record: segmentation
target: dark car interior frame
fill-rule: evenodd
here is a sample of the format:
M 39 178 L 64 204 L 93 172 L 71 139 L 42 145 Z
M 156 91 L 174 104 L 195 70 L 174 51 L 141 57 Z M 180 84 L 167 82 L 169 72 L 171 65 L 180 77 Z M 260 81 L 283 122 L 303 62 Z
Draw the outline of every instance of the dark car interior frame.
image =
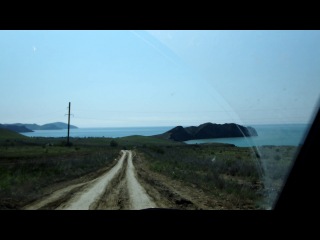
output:
M 312 124 L 307 134 L 294 163 L 281 192 L 279 195 L 277 200 L 274 205 L 274 210 L 282 210 L 305 211 L 317 209 L 319 204 L 317 191 L 319 188 L 318 181 L 319 183 L 319 171 L 317 168 L 317 162 L 320 161 L 319 153 L 320 149 L 320 108 L 318 104 L 318 110 L 317 110 Z

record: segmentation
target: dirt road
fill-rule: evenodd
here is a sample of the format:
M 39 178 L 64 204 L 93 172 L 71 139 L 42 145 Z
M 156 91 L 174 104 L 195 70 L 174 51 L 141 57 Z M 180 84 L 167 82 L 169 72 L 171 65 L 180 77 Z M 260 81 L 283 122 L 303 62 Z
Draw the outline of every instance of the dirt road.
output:
M 180 182 L 167 179 L 166 177 L 149 171 L 147 167 L 143 164 L 143 159 L 136 153 L 129 150 L 121 150 L 119 157 L 115 161 L 114 165 L 106 168 L 104 172 L 93 177 L 80 179 L 74 182 L 67 182 L 58 188 L 53 188 L 40 199 L 21 208 L 25 210 L 34 210 L 38 209 L 59 210 L 133 210 L 157 208 L 188 209 L 219 209 L 219 203 L 213 202 L 202 192 L 196 189 L 184 185 Z
M 129 196 L 131 207 L 131 209 L 139 209 L 152 208 L 156 207 L 155 203 L 152 201 L 142 186 L 140 185 L 135 176 L 135 169 L 132 162 L 132 152 L 128 150 L 128 161 L 127 165 L 126 176 L 128 187 Z
M 75 184 L 56 191 L 47 197 L 33 204 L 27 206 L 23 209 L 40 209 L 53 203 L 65 198 L 68 199 L 60 204 L 54 209 L 63 210 L 86 210 L 103 208 L 103 199 L 107 193 L 112 194 L 113 186 L 114 188 L 113 180 L 120 180 L 117 182 L 126 182 L 127 189 L 129 197 L 126 204 L 129 209 L 138 209 L 153 208 L 157 206 L 148 195 L 144 189 L 139 183 L 135 176 L 135 169 L 132 162 L 132 151 L 122 150 L 122 154 L 116 165 L 101 176 L 93 180 L 87 182 Z M 125 174 L 121 174 L 124 170 L 126 168 Z M 121 179 L 122 175 L 124 175 L 125 179 Z M 105 208 L 109 208 L 106 204 Z

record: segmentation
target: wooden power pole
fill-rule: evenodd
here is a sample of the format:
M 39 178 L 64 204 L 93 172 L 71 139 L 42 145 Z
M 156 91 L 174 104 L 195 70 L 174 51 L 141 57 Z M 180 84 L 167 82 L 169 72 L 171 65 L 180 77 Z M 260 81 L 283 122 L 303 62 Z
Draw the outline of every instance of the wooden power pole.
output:
M 70 128 L 70 116 L 71 102 L 69 102 L 68 113 L 68 131 L 67 142 L 67 146 L 71 145 L 70 144 L 69 142 Z

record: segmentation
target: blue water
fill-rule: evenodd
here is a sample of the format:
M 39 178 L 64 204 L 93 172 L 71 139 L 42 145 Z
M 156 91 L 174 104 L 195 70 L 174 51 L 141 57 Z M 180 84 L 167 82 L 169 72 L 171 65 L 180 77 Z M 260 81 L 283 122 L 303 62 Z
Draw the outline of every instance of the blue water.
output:
M 86 128 L 70 129 L 70 137 L 112 137 L 112 138 L 129 136 L 132 135 L 136 135 L 149 136 L 163 133 L 173 128 L 173 126 L 169 127 L 168 126 L 164 127 L 130 127 L 108 128 Z M 26 136 L 33 137 L 67 137 L 67 129 L 63 130 L 36 130 L 33 132 L 22 133 Z
M 282 146 L 284 145 L 297 146 L 303 142 L 305 135 L 309 128 L 309 125 L 305 124 L 280 124 L 278 125 L 250 125 L 256 129 L 258 136 L 254 137 L 234 138 L 227 138 L 205 139 L 185 141 L 189 144 L 197 144 L 214 142 L 223 143 L 229 143 L 241 147 L 269 145 L 275 145 Z M 167 127 L 132 127 L 110 128 L 88 128 L 70 129 L 70 137 L 110 137 L 114 138 L 135 135 L 149 136 L 163 133 L 173 128 L 175 126 Z M 67 137 L 67 130 L 38 130 L 28 133 L 23 133 L 24 135 L 32 137 Z
M 228 143 L 233 144 L 240 147 L 263 146 L 264 145 L 289 146 L 298 146 L 303 143 L 305 136 L 309 129 L 310 125 L 306 124 L 277 124 L 272 125 L 249 125 L 256 129 L 258 136 L 251 137 L 235 138 L 222 138 L 210 139 L 190 140 L 185 142 L 189 144 L 214 143 Z

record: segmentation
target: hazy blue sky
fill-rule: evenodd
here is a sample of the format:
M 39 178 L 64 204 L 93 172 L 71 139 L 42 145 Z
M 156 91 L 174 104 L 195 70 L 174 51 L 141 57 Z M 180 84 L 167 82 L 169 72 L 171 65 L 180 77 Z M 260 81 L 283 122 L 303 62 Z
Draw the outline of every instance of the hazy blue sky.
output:
M 310 120 L 318 103 L 320 90 L 320 31 L 0 31 L 0 123 L 34 123 L 41 124 L 58 121 L 67 122 L 67 107 L 70 100 L 72 113 L 71 123 L 80 127 L 97 127 L 198 125 L 205 122 L 221 123 L 234 122 L 245 125 L 271 123 L 305 123 Z

